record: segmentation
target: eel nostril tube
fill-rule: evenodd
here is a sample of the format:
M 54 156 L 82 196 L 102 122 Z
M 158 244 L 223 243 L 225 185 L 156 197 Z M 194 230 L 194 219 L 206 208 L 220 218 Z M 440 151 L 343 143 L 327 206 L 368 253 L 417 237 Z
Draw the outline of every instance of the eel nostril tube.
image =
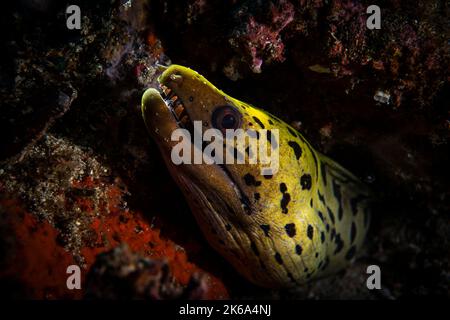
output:
M 171 74 L 170 76 L 170 80 L 178 84 L 179 84 L 183 81 L 183 77 L 180 75 L 175 74 Z

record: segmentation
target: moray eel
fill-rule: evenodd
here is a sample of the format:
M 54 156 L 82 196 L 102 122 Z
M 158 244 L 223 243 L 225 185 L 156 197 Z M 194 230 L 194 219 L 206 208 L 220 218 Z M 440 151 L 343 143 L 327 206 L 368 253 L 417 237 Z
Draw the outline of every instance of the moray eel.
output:
M 339 271 L 355 259 L 360 252 L 369 226 L 371 194 L 366 186 L 355 176 L 335 162 L 314 149 L 301 134 L 275 116 L 253 106 L 228 96 L 195 71 L 179 65 L 171 65 L 158 78 L 160 89 L 148 88 L 142 98 L 142 113 L 147 128 L 157 145 L 173 178 L 181 189 L 203 233 L 210 245 L 229 261 L 240 274 L 257 285 L 273 288 L 290 288 Z M 171 160 L 171 150 L 178 142 L 171 139 L 172 132 L 178 128 L 192 128 L 192 121 L 202 121 L 204 129 L 217 128 L 279 130 L 279 171 L 272 175 L 261 175 L 260 164 L 185 164 L 175 165 Z M 268 139 L 269 135 L 258 135 L 252 139 Z

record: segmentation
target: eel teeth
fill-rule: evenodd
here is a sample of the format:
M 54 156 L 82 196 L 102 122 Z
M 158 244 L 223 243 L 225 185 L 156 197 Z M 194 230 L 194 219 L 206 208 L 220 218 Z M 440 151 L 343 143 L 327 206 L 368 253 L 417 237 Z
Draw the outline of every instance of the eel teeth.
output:
M 171 89 L 166 87 L 165 91 L 164 89 L 164 93 L 166 96 L 170 95 L 171 91 Z
M 169 96 L 171 92 L 171 89 L 164 85 L 160 85 L 160 87 L 162 91 L 163 95 L 165 98 Z
M 175 113 L 178 118 L 181 118 L 181 114 L 184 112 L 186 112 L 184 107 L 181 103 L 177 105 L 174 109 Z
M 161 94 L 167 105 L 172 112 L 178 122 L 184 127 L 188 126 L 192 123 L 184 105 L 181 100 L 171 89 L 164 85 L 160 85 L 161 90 Z

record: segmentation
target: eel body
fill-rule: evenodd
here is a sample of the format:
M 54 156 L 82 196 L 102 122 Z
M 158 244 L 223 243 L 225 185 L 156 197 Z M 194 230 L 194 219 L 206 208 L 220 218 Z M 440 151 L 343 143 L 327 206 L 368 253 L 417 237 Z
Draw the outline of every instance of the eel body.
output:
M 369 226 L 371 194 L 366 186 L 351 173 L 329 158 L 314 149 L 300 133 L 278 118 L 256 107 L 228 96 L 195 71 L 178 65 L 171 65 L 159 76 L 160 89 L 148 88 L 142 99 L 142 111 L 144 120 L 150 134 L 156 142 L 169 170 L 185 196 L 195 218 L 210 245 L 229 261 L 239 273 L 252 282 L 261 286 L 274 288 L 293 287 L 341 270 L 355 259 L 360 252 Z M 257 131 L 249 139 L 258 142 L 263 140 L 279 152 L 279 169 L 271 174 L 262 174 L 260 163 L 228 164 L 205 163 L 189 164 L 175 164 L 171 156 L 173 150 L 180 142 L 171 136 L 175 129 L 184 128 L 194 134 L 193 121 L 201 121 L 203 129 L 239 129 Z M 278 139 L 272 140 L 271 131 L 278 131 Z M 247 147 L 245 158 L 249 157 L 252 150 Z

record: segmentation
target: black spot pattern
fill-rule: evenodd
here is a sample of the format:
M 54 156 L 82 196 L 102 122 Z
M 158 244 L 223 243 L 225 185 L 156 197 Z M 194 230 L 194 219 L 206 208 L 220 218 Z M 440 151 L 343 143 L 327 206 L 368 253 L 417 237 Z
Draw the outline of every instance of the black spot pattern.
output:
M 257 257 L 258 255 L 259 257 L 259 252 L 254 242 L 252 240 L 251 244 L 251 248 Z
M 291 199 L 290 196 L 290 194 L 286 192 L 287 193 L 283 193 L 283 196 L 280 202 L 280 205 L 283 213 L 286 214 L 288 213 L 288 209 L 287 206 Z
M 295 155 L 298 161 L 302 154 L 302 150 L 300 146 L 297 142 L 293 141 L 289 141 L 288 144 L 293 150 Z
M 356 247 L 354 246 L 352 246 L 347 252 L 345 257 L 347 260 L 351 260 L 355 255 L 356 251 Z
M 310 225 L 308 225 L 307 230 L 307 236 L 311 241 L 313 238 L 314 228 Z
M 291 199 L 290 196 L 290 194 L 285 191 L 287 191 L 287 187 L 285 183 L 281 183 L 280 186 L 280 192 L 284 193 L 283 194 L 280 204 L 282 211 L 285 214 L 289 213 L 288 212 L 287 206 Z
M 275 259 L 279 264 L 283 264 L 283 261 L 281 256 L 280 253 L 276 252 L 275 255 Z
M 324 196 L 319 192 L 321 191 L 316 192 L 318 193 L 319 200 L 324 204 L 325 204 L 325 201 Z
M 322 222 L 325 222 L 324 219 L 323 215 L 321 211 L 318 211 L 318 215 Z
M 328 265 L 329 265 L 329 262 L 330 260 L 328 256 L 325 258 L 325 261 L 321 269 L 321 270 L 325 270 Z
M 335 238 L 335 243 L 336 245 L 334 253 L 335 255 L 339 253 L 343 248 L 344 247 L 344 243 L 340 236 L 340 234 L 337 234 Z
M 269 237 L 270 225 L 267 225 L 263 224 L 261 225 L 260 226 L 260 227 L 263 231 L 265 235 L 265 236 Z
M 227 231 L 230 231 L 232 228 L 230 224 L 227 224 L 225 227 Z
M 332 211 L 329 207 L 327 207 L 327 211 L 330 219 L 333 224 L 335 223 L 335 219 L 334 215 Z
M 267 130 L 267 139 L 268 141 L 271 145 L 274 150 L 278 148 L 278 145 L 276 139 L 272 140 L 272 134 L 271 130 Z
M 268 119 L 269 124 L 272 125 L 274 124 L 272 120 L 270 119 Z
M 289 132 L 293 137 L 297 138 L 297 135 L 295 131 L 289 127 L 287 127 Z
M 321 232 L 321 243 L 324 243 L 325 241 L 325 233 L 323 232 Z
M 225 203 L 226 206 L 229 213 L 230 211 L 230 213 L 234 212 L 233 207 L 232 209 L 228 203 Z M 211 203 L 211 200 L 207 199 L 209 200 L 207 201 Z
M 303 249 L 298 243 L 295 248 L 296 254 L 301 255 L 303 250 Z
M 353 243 L 356 237 L 356 226 L 354 222 L 352 222 L 350 233 L 350 242 Z
M 272 179 L 273 177 L 273 175 L 264 175 L 262 176 L 266 179 Z
M 260 194 L 258 193 L 254 193 L 254 197 L 256 201 L 260 200 Z
M 287 275 L 292 282 L 296 282 L 295 278 L 294 278 L 290 272 L 288 272 Z
M 285 225 L 285 229 L 288 236 L 292 238 L 293 237 L 296 235 L 296 228 L 294 223 L 290 223 Z
M 271 130 L 267 130 L 266 132 L 267 140 L 271 145 L 272 143 L 272 134 Z
M 327 184 L 327 180 L 326 173 L 325 165 L 322 161 L 320 164 L 320 169 L 322 177 L 323 183 L 326 187 Z
M 302 190 L 310 190 L 311 188 L 312 181 L 311 176 L 310 174 L 303 174 L 301 178 L 300 179 L 300 183 L 302 187 Z
M 194 101 L 194 97 L 192 96 L 189 97 L 189 102 L 193 102 Z
M 336 230 L 333 228 L 331 231 L 330 239 L 333 241 L 336 235 Z
M 256 122 L 257 122 L 259 126 L 263 129 L 265 128 L 264 124 L 262 123 L 260 119 L 255 116 L 253 116 L 253 118 L 255 121 Z
M 254 176 L 249 173 L 247 173 L 247 174 L 243 176 L 244 182 L 245 180 L 246 185 L 251 186 L 256 186 L 256 187 L 261 185 L 261 181 L 257 181 Z
M 241 194 L 241 197 L 239 199 L 241 203 L 242 206 L 248 215 L 250 215 L 252 214 L 250 201 L 246 195 L 245 194 Z

